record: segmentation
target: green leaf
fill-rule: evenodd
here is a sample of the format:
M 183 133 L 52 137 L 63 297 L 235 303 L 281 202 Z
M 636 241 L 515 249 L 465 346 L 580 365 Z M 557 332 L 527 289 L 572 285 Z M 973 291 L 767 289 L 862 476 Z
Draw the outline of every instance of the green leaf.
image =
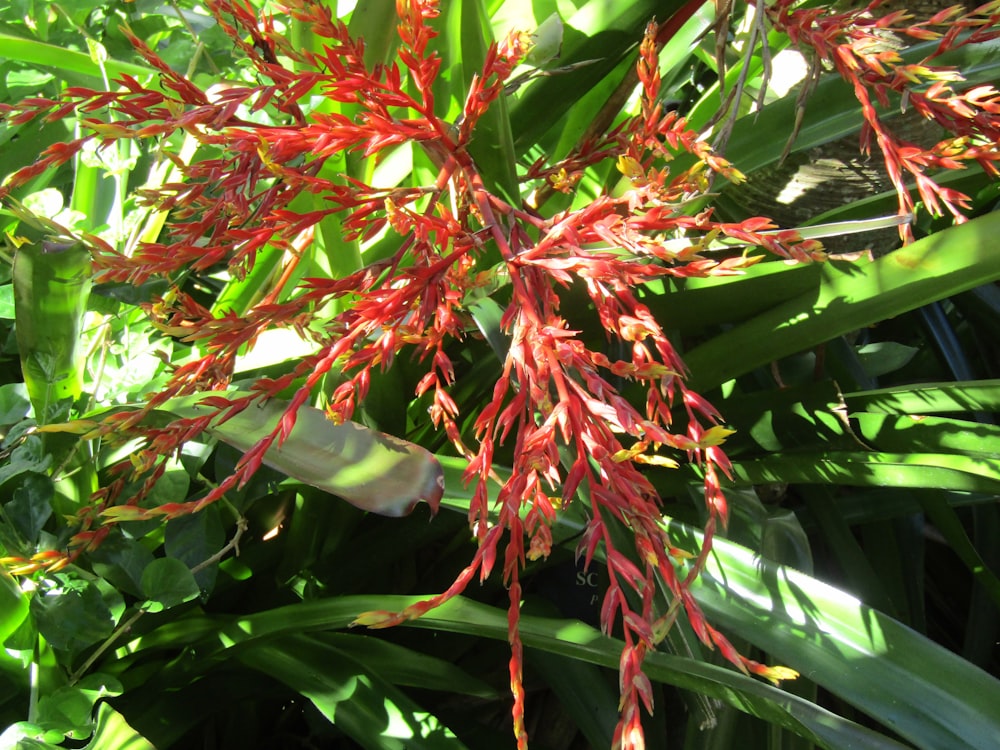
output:
M 443 75 L 439 76 L 435 90 L 435 96 L 442 108 L 441 114 L 457 118 L 461 112 L 474 76 L 482 76 L 488 48 L 494 40 L 487 13 L 482 0 L 455 0 L 443 6 L 440 42 Z M 516 170 L 516 159 L 506 98 L 502 94 L 478 120 L 469 147 L 469 151 L 478 167 L 486 186 L 515 205 L 519 204 L 520 194 Z
M 31 403 L 27 395 L 27 391 L 23 383 L 8 383 L 0 386 L 0 428 L 15 424 L 25 418 L 31 410 Z
M 560 657 L 546 651 L 530 649 L 525 654 L 526 664 L 531 671 L 537 672 L 540 676 L 557 695 L 561 704 L 587 739 L 592 748 L 613 747 L 613 733 L 618 720 L 617 703 L 619 698 L 607 677 L 607 673 L 595 666 L 579 660 Z
M 966 420 L 916 415 L 896 415 L 857 413 L 851 415 L 858 436 L 874 448 L 885 451 L 946 452 L 992 459 L 1000 458 L 1000 426 L 974 422 Z
M 561 67 L 578 66 L 569 73 L 541 78 L 527 85 L 517 104 L 512 107 L 511 122 L 517 153 L 521 155 L 541 140 L 547 131 L 565 120 L 570 109 L 614 70 L 630 51 L 637 50 L 646 25 L 652 18 L 665 19 L 684 4 L 678 0 L 671 0 L 667 3 L 644 0 L 636 2 L 621 2 L 617 0 L 590 0 L 568 17 L 564 16 L 564 35 L 559 61 Z
M 885 342 L 877 342 L 860 347 L 857 352 L 862 366 L 866 374 L 872 377 L 879 377 L 899 370 L 909 363 L 918 352 L 917 348 L 905 345 L 897 342 L 889 341 Z
M 0 287 L 0 319 L 10 320 L 15 318 L 14 299 L 13 286 L 10 284 L 6 284 Z
M 139 540 L 126 537 L 120 529 L 113 529 L 99 547 L 88 555 L 95 571 L 120 590 L 133 596 L 142 597 L 142 576 L 144 571 L 155 559 L 152 552 Z
M 89 674 L 76 684 L 62 687 L 41 697 L 38 704 L 37 723 L 47 730 L 55 730 L 72 739 L 82 739 L 92 734 L 93 722 L 92 715 L 96 702 L 102 698 L 120 695 L 123 689 L 121 684 L 117 679 L 99 674 Z
M 46 452 L 42 439 L 39 435 L 32 434 L 27 436 L 21 443 L 16 445 L 6 462 L 0 465 L 0 485 L 21 474 L 27 472 L 44 473 L 52 463 L 52 456 Z
M 142 591 L 147 601 L 146 610 L 150 612 L 158 612 L 169 609 L 196 598 L 202 593 L 192 571 L 182 561 L 171 558 L 157 558 L 144 569 L 141 580 Z
M 737 121 L 728 143 L 726 155 L 742 170 L 748 173 L 779 160 L 786 144 L 785 136 L 790 133 L 789 123 L 795 122 L 798 93 L 794 92 Z M 803 150 L 858 132 L 863 122 L 863 116 L 850 84 L 835 73 L 823 76 L 807 102 L 792 152 Z M 956 65 L 966 79 L 962 86 L 995 81 L 1000 72 L 1000 51 L 993 45 L 979 44 L 953 50 L 934 59 L 934 65 Z M 935 50 L 938 43 L 933 41 L 911 45 L 900 53 L 904 61 L 917 64 Z M 891 118 L 902 110 L 898 98 L 887 107 L 876 106 L 882 118 Z M 782 133 L 781 138 L 759 138 L 761 132 Z
M 465 747 L 450 730 L 375 672 L 355 659 L 351 652 L 331 648 L 306 635 L 286 635 L 278 642 L 262 642 L 240 652 L 240 661 L 277 679 L 310 700 L 326 718 L 363 747 L 378 750 L 460 749 Z
M 178 665 L 176 661 L 155 660 L 127 676 L 136 680 L 113 704 L 124 720 L 115 722 L 119 735 L 135 743 L 135 750 L 151 747 L 160 749 L 186 747 L 181 738 L 193 730 L 203 731 L 217 721 L 231 720 L 236 724 L 227 731 L 227 741 L 232 740 L 235 732 L 245 743 L 236 747 L 254 747 L 261 739 L 252 733 L 256 727 L 264 728 L 259 717 L 261 706 L 275 699 L 275 691 L 281 687 L 273 680 L 232 663 L 229 669 L 213 670 L 203 661 L 197 660 L 194 676 L 189 665 Z M 96 739 L 88 746 L 89 750 L 119 749 L 115 744 L 102 745 L 97 743 Z M 294 698 L 291 694 L 281 690 L 281 698 Z
M 336 424 L 329 420 L 321 410 L 303 405 L 294 412 L 295 423 L 284 441 L 272 445 L 263 457 L 265 464 L 293 478 L 335 495 L 364 510 L 390 516 L 398 516 L 408 514 L 419 500 L 425 500 L 435 510 L 443 490 L 443 477 L 440 464 L 426 449 L 395 437 L 374 431 L 352 422 Z M 210 426 L 209 432 L 220 440 L 244 452 L 277 429 L 285 418 L 288 403 L 274 398 L 264 403 L 256 403 L 236 414 Z M 230 392 L 171 399 L 161 408 L 182 417 L 203 416 L 216 410 L 200 402 L 211 396 L 235 399 L 249 394 Z
M 994 607 L 1000 610 L 1000 579 L 991 571 L 989 566 L 970 538 L 961 519 L 953 508 L 947 503 L 947 497 L 943 492 L 921 494 L 922 506 L 928 518 L 947 541 L 951 548 L 962 561 L 975 579 L 992 600 Z
M 845 593 L 790 568 L 772 564 L 747 549 L 716 537 L 706 570 L 693 582 L 692 591 L 710 620 L 767 651 L 775 659 L 794 668 L 924 750 L 957 750 L 990 747 L 1000 735 L 1000 716 L 994 708 L 1000 704 L 1000 682 L 955 654 Z M 700 532 L 674 521 L 670 525 L 671 537 L 692 545 L 700 545 Z
M 254 303 L 260 300 L 270 290 L 270 286 L 276 279 L 276 273 L 280 272 L 283 250 L 267 244 L 257 252 L 252 269 L 248 270 L 243 278 L 231 277 L 221 292 L 217 295 L 212 309 L 213 315 L 222 316 L 229 314 L 244 316 L 250 310 Z
M 469 305 L 469 311 L 476 325 L 484 336 L 500 362 L 505 362 L 510 346 L 509 338 L 504 332 L 501 325 L 504 311 L 500 304 L 490 297 L 484 297 Z
M 669 321 L 670 326 L 684 332 L 696 332 L 721 323 L 743 322 L 783 302 L 815 289 L 821 280 L 822 266 L 818 264 L 761 263 L 747 269 L 737 276 L 678 279 L 671 281 L 671 289 L 665 293 L 657 283 L 644 285 L 639 291 L 652 313 L 661 321 Z
M 897 386 L 882 389 L 844 394 L 851 411 L 860 411 L 923 415 L 954 412 L 1000 411 L 1000 379 L 949 383 L 927 383 Z
M 16 750 L 60 750 L 60 746 L 52 743 L 60 743 L 66 738 L 56 730 L 47 730 L 35 723 L 22 721 L 9 725 L 0 737 L 0 747 Z
M 53 513 L 52 503 L 55 493 L 53 482 L 47 475 L 27 471 L 21 478 L 13 493 L 12 500 L 3 507 L 7 517 L 25 541 L 32 546 L 36 544 L 43 527 Z
M 395 16 L 396 10 L 395 0 L 366 0 L 357 4 L 352 12 L 348 27 L 351 37 L 365 39 L 364 59 L 365 63 L 370 69 L 376 65 L 388 63 L 392 52 L 399 40 L 393 23 L 387 21 Z
M 715 697 L 753 715 L 785 727 L 830 750 L 845 748 L 899 750 L 903 746 L 796 696 L 728 669 L 685 658 L 655 652 L 647 659 L 645 669 L 652 679 Z M 152 646 L 157 643 L 178 645 L 188 639 L 213 638 L 223 649 L 275 636 L 345 628 L 363 611 L 376 610 L 399 611 L 421 599 L 413 597 L 385 596 L 358 596 L 310 601 L 223 621 L 217 619 L 184 623 L 183 628 L 166 626 L 144 645 Z M 623 644 L 578 621 L 554 619 L 522 614 L 520 631 L 524 645 L 604 667 L 617 668 Z M 507 612 L 460 597 L 455 598 L 410 623 L 413 627 L 466 634 L 504 641 L 508 638 Z M 274 659 L 284 659 L 276 651 L 271 652 Z M 303 679 L 318 680 L 313 674 Z
M 16 581 L 5 571 L 0 571 L 0 644 L 21 626 L 27 616 L 29 609 L 28 599 L 23 593 Z
M 156 750 L 153 744 L 131 727 L 123 716 L 106 702 L 99 704 L 94 734 L 84 750 Z
M 225 534 L 217 507 L 211 506 L 200 512 L 171 520 L 166 525 L 164 536 L 164 548 L 169 558 L 177 560 L 192 568 L 203 563 L 217 553 L 225 544 Z M 214 586 L 218 570 L 217 563 L 195 573 L 195 579 L 203 596 L 207 597 Z
M 394 685 L 452 692 L 485 698 L 498 698 L 498 693 L 491 686 L 451 662 L 413 650 L 389 641 L 356 633 L 333 633 L 316 633 L 312 638 L 318 643 L 347 655 Z
M 762 484 L 774 482 L 836 484 L 860 486 L 931 488 L 968 492 L 983 492 L 1000 493 L 1000 460 L 979 458 L 953 454 L 923 453 L 893 453 L 846 451 L 823 451 L 810 453 L 777 454 L 756 460 L 733 462 L 733 477 L 736 484 Z
M 84 75 L 99 79 L 103 77 L 100 66 L 92 60 L 90 55 L 35 40 L 0 33 L 0 44 L 4 51 L 4 57 L 26 63 Z M 149 67 L 113 60 L 106 60 L 102 65 L 112 79 L 123 73 L 138 77 L 155 75 L 155 71 Z
M 822 268 L 822 281 L 818 287 L 773 308 L 693 349 L 684 358 L 691 372 L 690 387 L 705 391 L 760 366 L 827 341 L 835 337 L 1000 278 L 1000 254 L 994 252 L 994 238 L 1000 230 L 1000 214 L 993 213 L 920 240 L 869 263 L 825 263 Z
M 113 630 L 116 619 L 96 582 L 72 577 L 60 573 L 55 576 L 51 584 L 32 598 L 30 608 L 39 632 L 54 649 L 66 652 L 71 655 L 107 637 Z

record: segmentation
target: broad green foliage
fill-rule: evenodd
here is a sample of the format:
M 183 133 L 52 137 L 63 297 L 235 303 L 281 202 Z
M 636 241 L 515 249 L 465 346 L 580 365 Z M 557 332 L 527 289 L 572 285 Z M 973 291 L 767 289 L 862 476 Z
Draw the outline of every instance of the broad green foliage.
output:
M 1000 6 L 940 8 L 912 18 L 874 1 L 865 16 L 841 3 L 768 4 L 594 0 L 334 0 L 0 1 L 0 504 L 0 748 L 397 748 L 584 747 L 982 750 L 1000 738 L 1000 511 L 998 186 Z M 780 213 L 782 162 L 857 146 L 872 153 L 841 171 L 865 173 L 884 161 L 888 172 L 853 195 L 825 182 L 817 190 L 843 197 L 797 226 L 776 226 L 746 210 L 741 191 Z M 943 126 L 924 143 L 902 136 L 908 112 Z M 779 81 L 799 60 L 812 82 Z M 848 234 L 879 253 L 842 251 Z M 885 236 L 898 231 L 903 246 L 885 253 Z

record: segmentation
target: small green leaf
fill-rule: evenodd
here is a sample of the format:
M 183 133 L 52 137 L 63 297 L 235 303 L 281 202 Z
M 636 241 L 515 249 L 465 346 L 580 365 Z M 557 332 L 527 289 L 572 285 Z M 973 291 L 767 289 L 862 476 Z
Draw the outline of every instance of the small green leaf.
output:
M 901 343 L 888 341 L 869 344 L 858 348 L 857 353 L 865 373 L 873 377 L 878 377 L 893 372 L 902 368 L 918 353 L 919 349 Z
M 111 747 L 117 750 L 155 750 L 154 746 L 127 723 L 124 717 L 107 703 L 101 703 L 98 709 L 95 732 L 85 750 L 104 750 Z
M 116 679 L 102 674 L 91 674 L 76 684 L 62 687 L 40 698 L 38 705 L 37 721 L 44 729 L 57 731 L 74 739 L 82 739 L 92 734 L 93 722 L 92 715 L 96 702 L 102 698 L 120 695 L 123 689 L 121 683 Z
M 121 528 L 115 528 L 98 548 L 88 554 L 95 571 L 118 589 L 131 595 L 139 597 L 143 595 L 141 585 L 143 572 L 154 560 L 154 556 L 140 540 L 126 537 Z
M 172 558 L 158 558 L 148 565 L 143 572 L 141 582 L 142 591 L 148 602 L 146 610 L 150 612 L 159 612 L 179 605 L 197 598 L 201 592 L 193 573 L 182 561 Z
M 31 405 L 27 395 L 27 391 L 23 383 L 8 383 L 0 387 L 0 427 L 14 424 L 25 418 L 30 413 Z
M 56 574 L 53 585 L 35 595 L 31 601 L 30 608 L 40 633 L 53 648 L 73 654 L 105 638 L 112 633 L 115 623 L 115 618 L 96 582 L 71 577 L 67 574 Z
M 42 440 L 39 435 L 28 435 L 23 442 L 14 448 L 6 462 L 0 465 L 0 485 L 20 474 L 27 472 L 44 473 L 52 463 L 52 456 L 46 454 Z
M 167 523 L 164 535 L 165 550 L 169 558 L 181 561 L 192 568 L 204 562 L 221 549 L 225 542 L 225 536 L 217 506 L 211 506 L 200 512 L 172 520 Z M 218 568 L 217 564 L 202 569 L 194 575 L 201 591 L 210 592 L 215 583 Z
M 52 502 L 55 492 L 52 480 L 46 475 L 27 471 L 21 478 L 13 493 L 13 498 L 4 508 L 8 518 L 27 543 L 32 546 L 37 542 L 40 532 L 53 513 Z

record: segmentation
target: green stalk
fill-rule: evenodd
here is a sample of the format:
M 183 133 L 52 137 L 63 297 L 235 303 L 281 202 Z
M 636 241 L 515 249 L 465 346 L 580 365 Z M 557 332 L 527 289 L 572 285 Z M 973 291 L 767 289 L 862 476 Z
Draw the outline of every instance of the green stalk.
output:
M 24 381 L 37 423 L 41 425 L 68 421 L 74 402 L 82 395 L 85 367 L 82 335 L 83 319 L 92 282 L 90 252 L 80 242 L 64 243 L 46 240 L 36 244 L 24 244 L 17 251 L 13 266 L 16 336 Z M 72 503 L 85 500 L 95 488 L 95 478 L 92 462 L 73 456 L 78 443 L 74 435 L 52 434 L 44 436 L 46 452 L 52 454 L 54 466 L 67 470 L 68 481 L 59 484 L 59 492 Z
M 13 270 L 13 281 L 15 301 L 16 335 L 24 380 L 39 425 L 67 420 L 70 405 L 82 394 L 84 370 L 80 342 L 83 318 L 91 284 L 91 261 L 89 251 L 80 243 L 62 244 L 46 240 L 40 244 L 26 244 L 16 252 Z

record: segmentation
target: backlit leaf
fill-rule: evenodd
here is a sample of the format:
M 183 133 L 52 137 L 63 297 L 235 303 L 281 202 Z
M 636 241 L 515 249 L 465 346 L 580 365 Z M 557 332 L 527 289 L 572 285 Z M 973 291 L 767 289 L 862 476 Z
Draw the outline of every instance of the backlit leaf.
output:
M 407 515 L 421 499 L 436 510 L 443 490 L 443 474 L 439 463 L 426 449 L 392 436 L 372 430 L 353 422 L 334 424 L 320 409 L 302 405 L 295 414 L 295 425 L 283 443 L 272 445 L 264 456 L 264 463 L 293 478 L 338 496 L 361 509 L 389 516 Z M 224 422 L 213 424 L 208 431 L 220 440 L 245 452 L 276 430 L 287 408 L 287 403 L 272 398 L 263 404 L 254 404 Z M 199 416 L 212 413 L 212 408 L 200 403 L 205 396 L 240 397 L 240 393 L 213 394 L 169 400 L 163 409 L 179 416 Z

